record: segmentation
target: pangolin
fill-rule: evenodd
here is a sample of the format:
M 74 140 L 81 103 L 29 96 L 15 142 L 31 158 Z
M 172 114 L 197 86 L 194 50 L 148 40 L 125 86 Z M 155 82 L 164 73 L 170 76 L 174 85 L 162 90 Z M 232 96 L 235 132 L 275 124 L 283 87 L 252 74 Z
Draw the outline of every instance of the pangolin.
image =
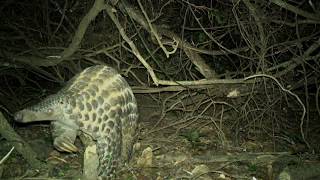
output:
M 54 141 L 54 146 L 58 151 L 74 152 L 78 150 L 74 143 L 77 136 L 83 134 L 91 137 L 96 142 L 97 152 L 99 160 L 98 170 L 98 175 L 100 179 L 109 179 L 114 177 L 115 171 L 121 163 L 129 160 L 131 154 L 137 127 L 138 113 L 136 100 L 130 87 L 123 77 L 114 69 L 108 66 L 102 65 L 96 65 L 85 69 L 70 80 L 65 84 L 67 85 L 55 94 L 49 96 L 37 104 L 19 111 L 15 113 L 14 117 L 16 121 L 25 123 L 36 121 L 51 121 L 51 130 Z

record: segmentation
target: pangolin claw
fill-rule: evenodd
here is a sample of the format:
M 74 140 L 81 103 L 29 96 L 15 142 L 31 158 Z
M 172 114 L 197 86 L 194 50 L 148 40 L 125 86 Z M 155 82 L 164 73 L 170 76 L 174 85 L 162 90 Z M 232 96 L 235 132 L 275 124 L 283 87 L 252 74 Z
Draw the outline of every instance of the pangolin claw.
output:
M 74 152 L 78 152 L 79 149 L 73 144 L 68 142 L 62 142 L 61 144 L 57 144 L 55 145 L 56 149 L 60 151 L 72 153 Z

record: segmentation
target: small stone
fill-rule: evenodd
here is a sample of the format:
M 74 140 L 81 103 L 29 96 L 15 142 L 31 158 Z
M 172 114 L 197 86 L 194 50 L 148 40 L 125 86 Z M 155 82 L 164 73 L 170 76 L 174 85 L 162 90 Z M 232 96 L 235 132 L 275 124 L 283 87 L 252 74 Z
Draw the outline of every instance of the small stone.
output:
M 145 149 L 144 149 L 141 155 L 138 159 L 137 162 L 137 166 L 140 167 L 152 167 L 153 161 L 153 153 L 151 148 L 149 147 Z

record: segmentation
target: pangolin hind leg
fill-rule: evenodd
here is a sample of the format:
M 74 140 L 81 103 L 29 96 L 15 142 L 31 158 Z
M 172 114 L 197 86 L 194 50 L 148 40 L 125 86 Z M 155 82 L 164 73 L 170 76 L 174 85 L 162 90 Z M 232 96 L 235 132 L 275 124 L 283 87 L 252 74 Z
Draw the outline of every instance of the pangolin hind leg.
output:
M 81 140 L 81 141 L 85 147 L 84 155 L 83 160 L 83 175 L 84 179 L 98 179 L 98 170 L 99 160 L 97 152 L 97 148 L 96 141 L 92 139 L 93 138 L 89 135 L 85 133 L 81 133 L 80 132 L 79 137 Z

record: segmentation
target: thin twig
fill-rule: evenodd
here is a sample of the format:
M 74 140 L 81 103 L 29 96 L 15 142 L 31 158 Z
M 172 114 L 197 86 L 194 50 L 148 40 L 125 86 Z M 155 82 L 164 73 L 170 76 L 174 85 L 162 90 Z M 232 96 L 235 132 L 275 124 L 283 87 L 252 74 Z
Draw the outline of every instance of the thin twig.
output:
M 306 18 L 318 21 L 320 21 L 320 16 L 318 14 L 310 13 L 306 11 L 304 11 L 296 7 L 281 0 L 271 0 L 271 2 L 281 7 L 290 11 Z
M 176 48 L 175 47 L 172 51 L 168 51 L 164 46 L 161 40 L 161 38 L 158 33 L 156 28 L 154 28 L 146 12 L 143 7 L 141 2 L 139 1 L 141 0 L 138 0 L 138 3 L 141 10 L 144 15 L 145 18 L 148 23 L 151 33 L 153 34 L 157 41 L 159 45 L 163 51 L 166 55 L 167 58 L 169 58 L 170 54 L 176 53 L 174 52 L 178 49 Z
M 271 79 L 275 81 L 280 88 L 284 91 L 288 93 L 294 97 L 295 97 L 297 101 L 298 101 L 301 106 L 303 110 L 303 112 L 300 119 L 300 131 L 302 138 L 304 142 L 310 150 L 311 148 L 309 144 L 305 138 L 304 132 L 303 130 L 304 118 L 306 113 L 306 109 L 305 106 L 298 96 L 290 91 L 290 90 L 284 88 L 281 84 L 275 77 L 265 74 L 257 74 L 255 75 L 254 75 L 244 78 L 245 81 L 253 78 L 262 77 L 266 77 Z
M 0 165 L 5 162 L 5 161 L 10 155 L 14 149 L 14 147 L 12 147 L 10 151 L 0 160 Z

